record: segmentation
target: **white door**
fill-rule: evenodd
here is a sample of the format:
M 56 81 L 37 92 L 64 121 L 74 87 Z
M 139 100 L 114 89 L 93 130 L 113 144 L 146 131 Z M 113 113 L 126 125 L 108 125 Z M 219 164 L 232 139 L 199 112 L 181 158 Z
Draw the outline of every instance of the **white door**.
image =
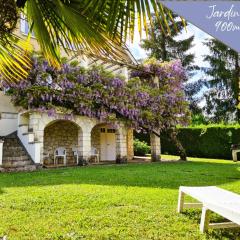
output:
M 100 139 L 101 144 L 101 148 L 100 159 L 103 161 L 115 161 L 116 159 L 116 141 L 115 130 L 113 129 L 101 128 Z

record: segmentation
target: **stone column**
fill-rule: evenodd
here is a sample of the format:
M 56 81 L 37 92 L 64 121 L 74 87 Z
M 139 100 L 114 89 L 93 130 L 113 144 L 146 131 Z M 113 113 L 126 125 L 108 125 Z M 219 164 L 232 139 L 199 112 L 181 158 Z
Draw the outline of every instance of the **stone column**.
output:
M 82 157 L 83 163 L 88 161 L 91 153 L 91 132 L 87 131 L 85 131 L 81 134 L 80 138 L 80 142 L 79 140 L 80 144 L 79 143 L 80 147 L 80 152 L 82 153 Z
M 160 138 L 155 135 L 156 134 L 151 133 L 150 135 L 151 147 L 151 161 L 154 162 L 161 161 L 161 156 L 160 158 L 161 153 L 161 149 Z
M 34 151 L 34 157 L 33 159 L 35 163 L 38 163 L 43 164 L 44 162 L 44 128 L 45 128 L 44 124 L 42 124 L 43 119 L 49 118 L 48 117 L 46 113 L 31 112 L 30 114 L 29 112 L 29 130 L 33 133 Z
M 125 128 L 126 127 L 121 126 L 116 134 L 116 152 L 117 154 L 116 159 L 116 163 L 126 163 L 127 161 L 127 132 Z
M 161 147 L 160 138 L 155 135 L 156 134 L 151 133 L 150 135 L 151 147 L 151 161 L 154 162 L 161 161 L 161 156 L 160 158 L 161 151 Z M 153 81 L 156 85 L 157 88 L 159 88 L 159 79 L 156 75 L 153 79 Z M 154 130 L 158 133 L 160 133 L 159 129 Z
M 133 141 L 133 129 L 129 128 L 127 131 L 127 158 L 128 160 L 132 160 L 134 156 L 134 152 Z
M 40 121 L 44 118 L 46 114 L 36 113 L 38 112 L 31 112 L 33 113 L 29 113 L 29 127 L 30 131 L 32 131 L 34 133 L 35 139 L 39 140 L 40 139 L 43 137 L 43 131 L 44 131 L 43 127 L 41 127 Z
M 3 153 L 3 145 L 4 141 L 2 140 L 0 140 L 0 167 L 2 165 Z

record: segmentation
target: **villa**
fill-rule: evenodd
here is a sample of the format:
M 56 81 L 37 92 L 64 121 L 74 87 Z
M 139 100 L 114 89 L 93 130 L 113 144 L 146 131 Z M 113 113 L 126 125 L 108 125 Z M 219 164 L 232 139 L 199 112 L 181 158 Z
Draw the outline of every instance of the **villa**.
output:
M 133 147 L 133 130 L 122 123 L 119 123 L 117 128 L 93 118 L 83 116 L 75 115 L 70 119 L 66 119 L 65 115 L 60 112 L 55 116 L 50 116 L 44 112 L 25 110 L 14 106 L 9 97 L 4 94 L 4 89 L 0 87 L 0 140 L 0 166 L 0 170 L 4 171 L 9 170 L 33 170 L 40 166 L 48 167 L 81 165 L 86 163 L 93 162 L 97 163 L 102 162 L 115 162 L 119 163 L 126 162 L 133 159 L 134 154 Z M 124 75 L 128 80 L 128 68 L 119 65 L 105 62 L 99 59 L 90 59 L 85 56 L 77 57 L 77 59 L 83 67 L 89 67 L 94 64 L 101 64 L 108 70 L 114 73 Z M 160 142 L 158 137 L 152 137 L 152 153 L 159 157 L 160 151 Z M 28 32 L 28 26 L 26 21 L 22 18 L 18 32 L 23 38 Z M 35 50 L 39 50 L 36 40 L 32 37 L 31 42 Z M 135 61 L 129 53 L 129 61 Z

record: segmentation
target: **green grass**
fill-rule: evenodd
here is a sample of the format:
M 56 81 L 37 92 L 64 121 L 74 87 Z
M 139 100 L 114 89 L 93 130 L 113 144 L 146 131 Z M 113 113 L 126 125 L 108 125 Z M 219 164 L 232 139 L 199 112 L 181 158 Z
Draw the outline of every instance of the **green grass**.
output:
M 150 239 L 182 239 L 186 240 L 197 239 L 240 239 L 240 230 L 212 230 L 207 234 L 200 234 L 199 229 L 199 223 L 201 211 L 193 209 L 187 210 L 182 214 L 176 214 L 178 187 L 182 185 L 191 186 L 216 185 L 235 192 L 240 193 L 240 165 L 229 161 L 207 160 L 194 159 L 186 163 L 163 163 L 98 166 L 38 171 L 31 173 L 0 174 L 0 236 L 7 235 L 9 240 L 62 239 L 66 240 L 89 239 L 135 239 L 139 240 Z M 216 221 L 223 220 L 218 216 L 213 215 L 211 220 Z
M 228 160 L 230 159 L 224 161 L 222 160 L 216 159 L 204 158 L 206 159 L 201 158 L 191 157 L 187 157 L 188 160 L 193 161 L 208 162 L 212 163 L 216 162 L 217 163 L 221 163 L 232 164 L 232 160 Z M 180 157 L 178 156 L 172 155 L 168 155 L 162 154 L 161 157 L 161 159 L 169 161 L 169 160 L 173 160 L 175 161 L 180 159 Z M 150 157 L 150 153 L 149 155 L 146 155 Z

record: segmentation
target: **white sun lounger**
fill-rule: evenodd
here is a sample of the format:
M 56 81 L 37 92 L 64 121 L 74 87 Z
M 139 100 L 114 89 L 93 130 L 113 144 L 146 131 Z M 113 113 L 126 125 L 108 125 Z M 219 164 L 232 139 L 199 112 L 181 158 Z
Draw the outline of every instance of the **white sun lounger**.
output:
M 179 193 L 178 206 L 177 210 L 179 213 L 182 212 L 183 208 L 189 208 L 202 207 L 202 212 L 200 226 L 200 231 L 205 232 L 209 228 L 225 228 L 240 227 L 240 195 L 231 192 L 214 186 L 204 187 L 187 187 L 181 186 L 179 189 Z M 229 222 L 219 223 L 209 223 L 209 214 L 211 211 L 216 213 L 229 220 Z M 199 203 L 184 203 L 184 196 L 185 194 L 190 196 L 199 201 Z

